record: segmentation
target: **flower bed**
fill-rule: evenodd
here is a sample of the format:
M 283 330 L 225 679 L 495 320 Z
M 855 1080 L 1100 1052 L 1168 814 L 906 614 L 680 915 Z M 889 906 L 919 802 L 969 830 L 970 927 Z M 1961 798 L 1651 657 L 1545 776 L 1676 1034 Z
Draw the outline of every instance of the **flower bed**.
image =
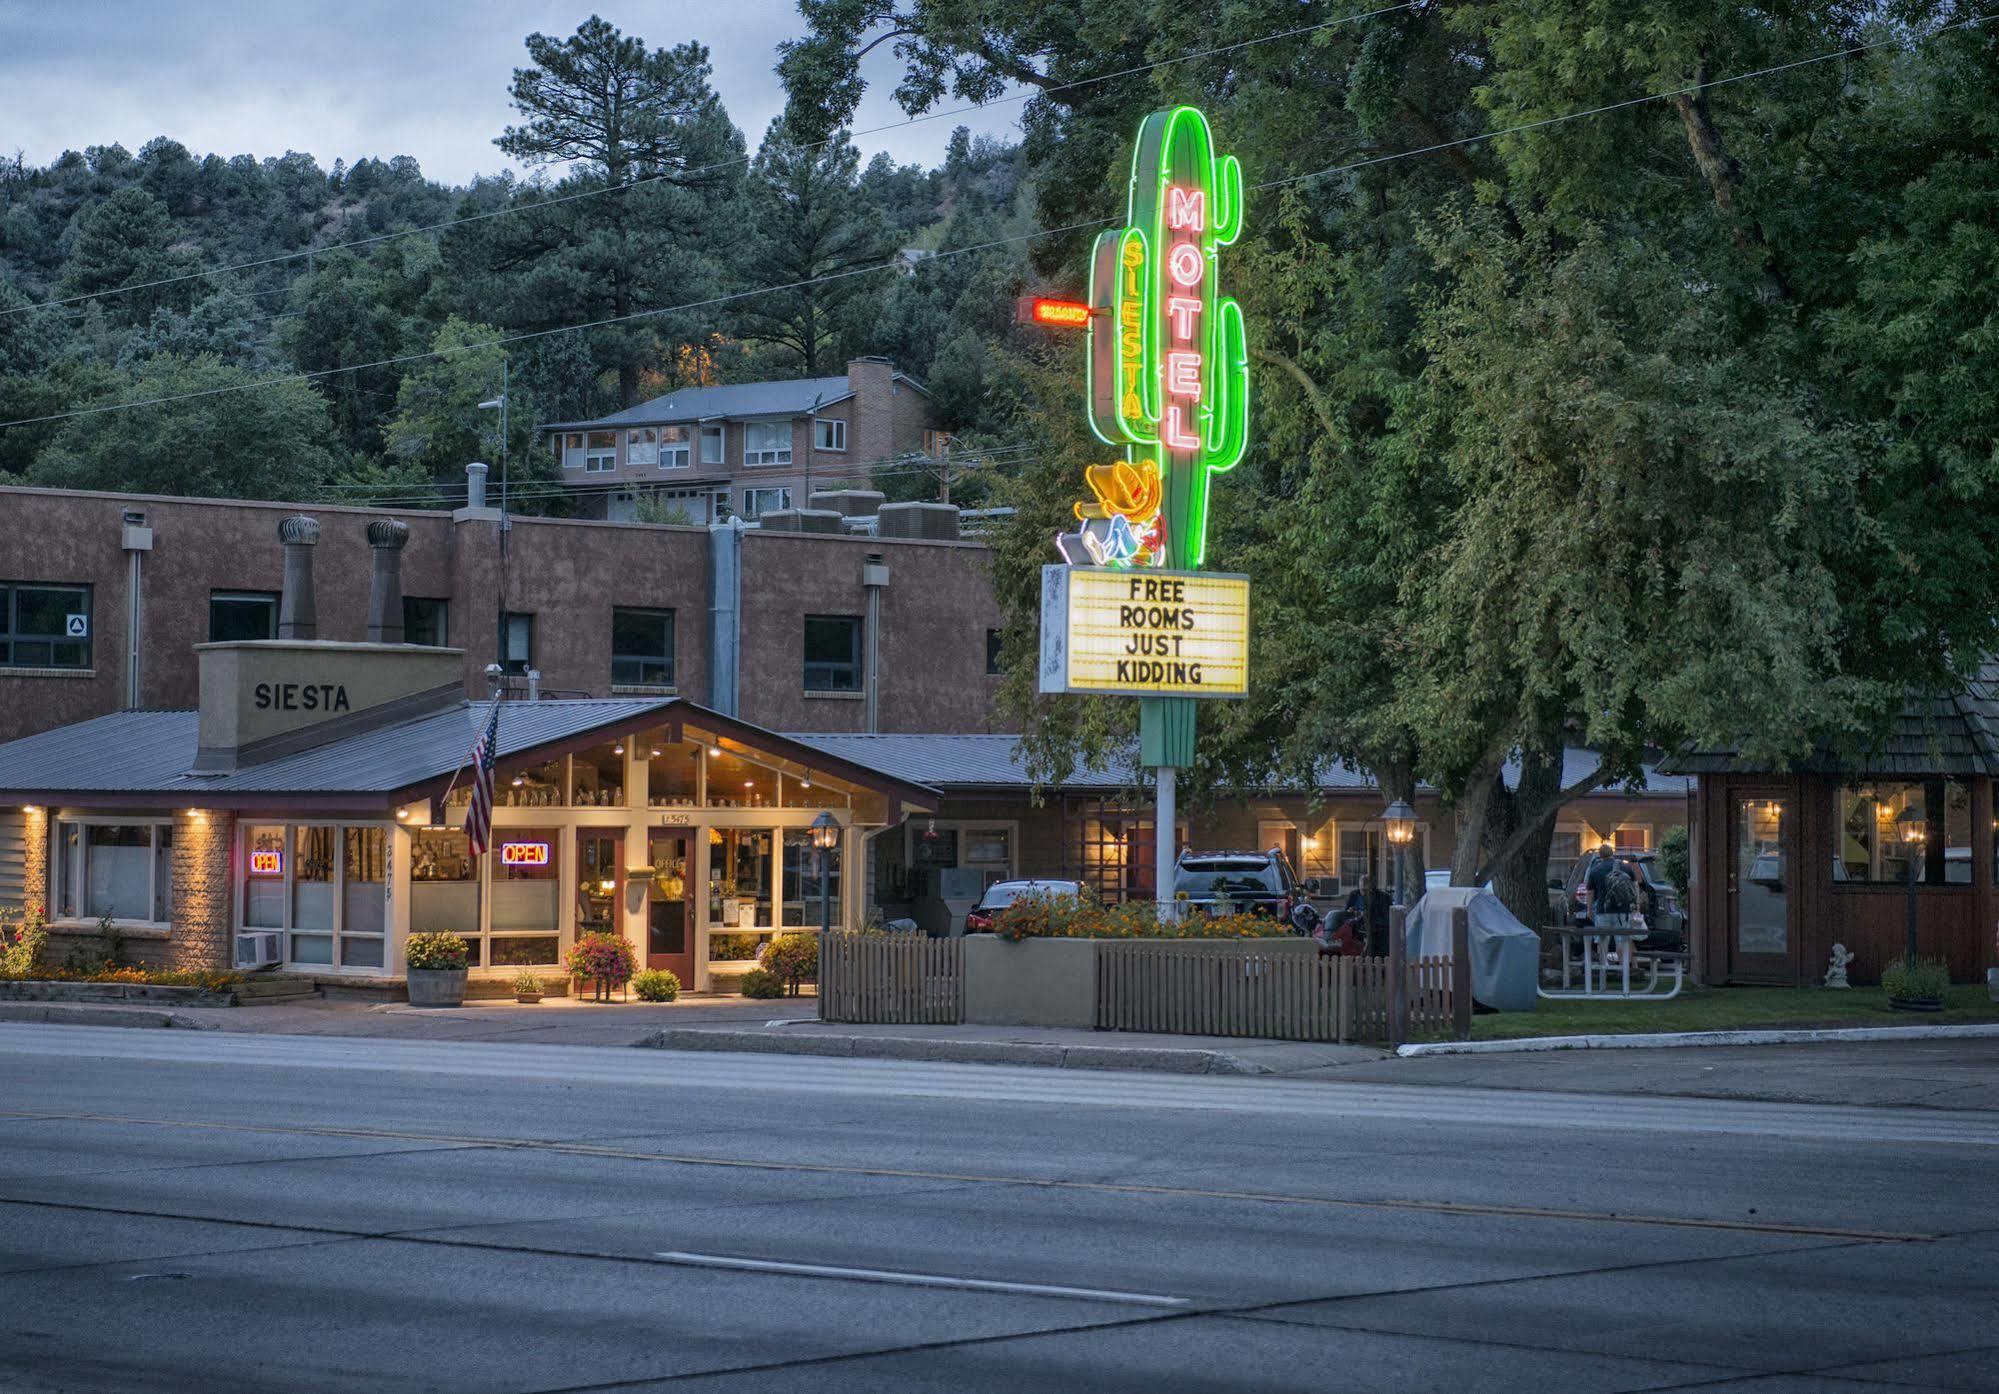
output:
M 1266 916 L 1238 913 L 1219 917 L 1195 913 L 1162 922 L 1151 902 L 1135 901 L 1108 906 L 1067 897 L 1028 896 L 1014 902 L 996 917 L 994 932 L 1009 943 L 1034 938 L 1133 939 L 1137 938 L 1246 940 L 1288 935 L 1289 928 Z
M 152 976 L 207 980 L 166 983 L 145 981 L 136 970 L 117 970 L 121 977 L 109 973 L 88 977 L 55 978 L 45 971 L 32 978 L 0 978 L 0 1000 L 91 1003 L 118 1002 L 177 1003 L 183 1005 L 226 1007 L 238 1005 L 233 985 L 241 980 L 236 975 L 179 973 Z

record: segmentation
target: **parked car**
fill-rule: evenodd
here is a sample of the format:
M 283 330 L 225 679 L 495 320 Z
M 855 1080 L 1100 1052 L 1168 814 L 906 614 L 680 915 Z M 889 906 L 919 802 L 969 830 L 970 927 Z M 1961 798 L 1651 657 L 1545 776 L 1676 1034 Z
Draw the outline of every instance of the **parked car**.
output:
M 1644 916 L 1649 932 L 1637 945 L 1642 950 L 1652 952 L 1683 952 L 1686 948 L 1686 921 L 1679 888 L 1666 881 L 1657 853 L 1618 853 L 1617 860 L 1625 865 L 1637 885 L 1640 913 Z M 1579 859 L 1570 873 L 1564 895 L 1571 922 L 1581 924 L 1587 921 L 1587 898 L 1583 882 L 1593 859 L 1586 856 Z
M 1318 889 L 1315 881 L 1301 882 L 1280 850 L 1265 851 L 1182 852 L 1175 866 L 1174 898 L 1189 909 L 1208 914 L 1235 912 L 1265 914 L 1287 924 L 1293 907 Z
M 1095 899 L 1095 892 L 1084 882 L 1062 879 L 1016 879 L 996 882 L 989 886 L 979 901 L 965 916 L 964 933 L 987 933 L 993 930 L 998 913 L 1023 897 L 1070 898 L 1089 901 Z

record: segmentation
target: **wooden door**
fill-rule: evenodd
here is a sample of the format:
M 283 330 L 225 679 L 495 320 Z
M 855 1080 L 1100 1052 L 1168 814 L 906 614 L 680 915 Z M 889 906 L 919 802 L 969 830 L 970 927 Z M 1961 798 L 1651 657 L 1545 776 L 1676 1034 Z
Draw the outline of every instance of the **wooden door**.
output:
M 690 834 L 685 830 L 654 829 L 650 835 L 648 860 L 654 871 L 647 892 L 647 931 L 646 966 L 673 971 L 686 991 L 694 988 L 693 884 Z

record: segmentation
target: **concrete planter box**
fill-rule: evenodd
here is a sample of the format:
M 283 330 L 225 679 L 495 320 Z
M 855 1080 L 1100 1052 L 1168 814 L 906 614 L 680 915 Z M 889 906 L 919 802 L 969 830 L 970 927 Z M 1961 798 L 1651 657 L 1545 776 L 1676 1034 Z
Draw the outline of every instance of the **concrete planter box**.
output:
M 1094 940 L 1041 938 L 1010 943 L 990 934 L 975 934 L 964 938 L 964 1020 L 970 1024 L 1015 1025 L 1093 1029 L 1096 1016 L 1096 949 Z
M 974 1024 L 1093 1028 L 1098 1024 L 1098 939 L 1037 938 L 1010 943 L 988 933 L 964 937 L 965 1022 Z M 1204 954 L 1240 947 L 1245 957 L 1279 955 L 1316 961 L 1319 946 L 1308 938 L 1286 935 L 1250 941 L 1185 940 L 1101 941 L 1143 944 L 1147 952 L 1163 955 Z
M 15 1000 L 82 1003 L 141 1003 L 207 1007 L 230 1007 L 238 1005 L 234 993 L 226 989 L 218 992 L 195 986 L 182 986 L 52 981 L 9 980 L 0 983 L 0 1000 Z
M 436 970 L 410 969 L 407 974 L 408 997 L 411 1005 L 418 1007 L 459 1007 L 465 999 L 468 969 L 461 968 L 449 970 Z

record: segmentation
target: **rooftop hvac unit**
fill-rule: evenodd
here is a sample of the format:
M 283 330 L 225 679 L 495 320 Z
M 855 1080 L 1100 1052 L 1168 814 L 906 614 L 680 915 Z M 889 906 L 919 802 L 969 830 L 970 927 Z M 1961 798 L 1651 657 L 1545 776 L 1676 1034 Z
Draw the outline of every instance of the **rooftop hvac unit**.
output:
M 281 962 L 281 933 L 276 931 L 261 931 L 237 933 L 235 961 L 238 968 L 258 968 L 274 966 Z

